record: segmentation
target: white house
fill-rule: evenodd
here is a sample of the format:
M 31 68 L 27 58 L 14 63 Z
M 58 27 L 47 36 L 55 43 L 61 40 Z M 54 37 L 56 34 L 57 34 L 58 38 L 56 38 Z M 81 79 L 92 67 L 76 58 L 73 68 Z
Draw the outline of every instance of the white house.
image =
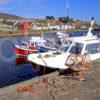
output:
M 85 25 L 81 25 L 80 28 L 82 29 L 86 29 L 88 27 Z
M 65 26 L 64 24 L 64 29 L 75 29 L 75 26 L 74 25 L 70 25 L 66 24 Z
M 32 27 L 32 29 L 37 30 L 41 30 L 43 28 L 41 26 L 34 24 Z
M 35 24 L 32 26 L 32 29 L 37 30 L 41 30 L 42 29 L 46 30 L 51 29 L 49 30 L 56 29 L 58 30 L 63 29 L 75 29 L 75 26 L 74 25 L 62 24 L 56 24 L 52 23 L 50 24 L 48 23 L 47 25 Z

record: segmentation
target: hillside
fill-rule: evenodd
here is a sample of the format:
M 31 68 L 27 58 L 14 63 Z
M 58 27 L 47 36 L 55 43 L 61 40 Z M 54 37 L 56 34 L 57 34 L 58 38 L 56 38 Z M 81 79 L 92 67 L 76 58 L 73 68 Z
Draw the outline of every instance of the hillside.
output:
M 0 19 L 8 20 L 13 19 L 24 19 L 24 18 L 14 15 L 10 14 L 2 13 L 0 13 Z

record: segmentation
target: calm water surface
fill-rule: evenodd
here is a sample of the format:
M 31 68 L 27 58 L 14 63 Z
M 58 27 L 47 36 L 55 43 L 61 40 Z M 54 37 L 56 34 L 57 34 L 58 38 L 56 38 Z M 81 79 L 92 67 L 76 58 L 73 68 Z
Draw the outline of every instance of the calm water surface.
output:
M 17 83 L 23 81 L 33 78 L 39 75 L 38 74 L 38 73 L 32 69 L 32 65 L 30 63 L 28 64 L 22 64 L 16 65 L 16 56 L 14 52 L 13 47 L 14 44 L 18 44 L 22 41 L 24 40 L 27 41 L 30 39 L 30 36 L 26 37 L 14 37 L 0 38 L 0 88 L 6 86 Z M 71 32 L 70 34 L 69 32 L 70 36 L 75 35 L 75 36 L 84 35 L 87 33 L 85 32 Z M 45 35 L 46 38 L 50 38 L 55 37 L 57 36 L 53 33 L 54 34 Z M 98 31 L 94 33 L 96 33 L 96 34 L 100 33 L 100 31 Z

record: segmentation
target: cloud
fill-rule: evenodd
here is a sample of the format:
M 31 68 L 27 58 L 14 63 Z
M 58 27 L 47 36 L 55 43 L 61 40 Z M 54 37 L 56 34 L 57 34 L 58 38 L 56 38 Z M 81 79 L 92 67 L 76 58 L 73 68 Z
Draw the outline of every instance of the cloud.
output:
M 14 1 L 21 3 L 30 1 L 28 2 L 30 2 L 34 4 L 35 5 L 41 4 L 40 3 L 44 0 L 16 0 Z
M 11 9 L 13 8 L 7 7 L 8 2 L 12 1 L 10 0 L 0 0 L 0 10 L 5 11 L 3 10 Z
M 5 8 L 4 7 L 0 7 L 0 10 L 5 10 Z
M 6 2 L 11 0 L 0 0 L 0 2 Z
M 34 5 L 38 5 L 45 1 L 46 0 L 31 0 Z
M 8 9 L 9 10 L 13 9 L 9 7 L 0 7 L 0 11 L 1 9 L 3 11 Z
M 38 5 L 41 1 L 42 0 L 32 0 L 32 1 L 34 5 Z

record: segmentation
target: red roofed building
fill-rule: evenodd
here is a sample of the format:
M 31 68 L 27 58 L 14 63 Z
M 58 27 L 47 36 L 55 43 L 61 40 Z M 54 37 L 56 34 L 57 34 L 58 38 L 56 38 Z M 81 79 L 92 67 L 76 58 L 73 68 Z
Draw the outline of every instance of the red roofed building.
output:
M 18 28 L 22 30 L 26 30 L 30 29 L 30 26 L 28 22 L 26 22 L 22 24 L 22 25 Z

